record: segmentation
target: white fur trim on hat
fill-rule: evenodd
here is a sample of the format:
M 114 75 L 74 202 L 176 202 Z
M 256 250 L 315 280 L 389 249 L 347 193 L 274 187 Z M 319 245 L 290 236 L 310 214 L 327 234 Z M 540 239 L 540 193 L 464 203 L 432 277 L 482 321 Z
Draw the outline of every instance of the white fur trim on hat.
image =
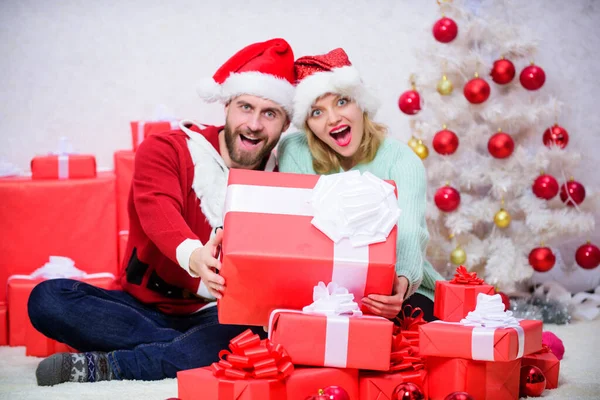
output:
M 273 101 L 283 107 L 291 119 L 293 111 L 294 86 L 290 82 L 285 79 L 276 77 L 272 75 L 253 71 L 248 72 L 233 73 L 220 85 L 212 79 L 207 79 L 201 82 L 198 88 L 198 93 L 206 102 L 218 102 L 227 103 L 232 99 L 240 95 L 246 94 L 256 96 Z
M 317 72 L 310 75 L 303 79 L 297 84 L 294 99 L 294 111 L 293 124 L 299 128 L 303 128 L 312 106 L 318 98 L 328 93 L 332 93 L 347 96 L 354 100 L 364 112 L 366 112 L 371 116 L 375 114 L 379 106 L 379 102 L 368 90 L 362 82 L 359 73 L 355 67 L 351 66 L 343 66 L 345 67 L 335 68 L 330 71 Z

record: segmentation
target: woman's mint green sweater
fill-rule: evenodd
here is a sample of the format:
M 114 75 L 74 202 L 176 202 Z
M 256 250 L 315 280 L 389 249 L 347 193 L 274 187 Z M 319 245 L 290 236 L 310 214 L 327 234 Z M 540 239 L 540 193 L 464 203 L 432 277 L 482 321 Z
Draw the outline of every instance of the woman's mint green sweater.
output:
M 410 283 L 406 298 L 416 292 L 424 295 L 433 300 L 435 284 L 435 280 L 444 280 L 441 276 L 425 258 L 426 248 L 429 238 L 425 219 L 426 199 L 426 174 L 422 162 L 408 146 L 394 139 L 386 138 L 380 147 L 373 161 L 355 166 L 352 170 L 358 170 L 362 173 L 367 171 L 382 179 L 394 181 L 397 185 L 398 201 L 401 212 L 398 222 L 397 262 L 396 269 L 398 275 L 406 277 Z M 282 139 L 278 149 L 279 171 L 286 172 L 308 174 L 316 174 L 313 168 L 312 157 L 307 142 L 306 136 L 302 131 L 287 136 Z

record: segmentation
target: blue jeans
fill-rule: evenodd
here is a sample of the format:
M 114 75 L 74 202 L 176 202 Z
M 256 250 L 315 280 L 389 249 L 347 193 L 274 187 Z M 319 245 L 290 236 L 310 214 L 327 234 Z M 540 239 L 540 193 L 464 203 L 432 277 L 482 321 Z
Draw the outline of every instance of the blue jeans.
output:
M 46 336 L 84 352 L 94 351 L 107 352 L 111 367 L 117 379 L 156 380 L 176 377 L 177 371 L 206 366 L 218 360 L 218 351 L 227 348 L 229 341 L 249 327 L 245 326 L 218 324 L 217 307 L 210 307 L 192 315 L 178 316 L 168 315 L 142 303 L 126 292 L 104 290 L 79 281 L 67 279 L 54 279 L 42 282 L 35 287 L 30 296 L 28 306 L 29 317 L 34 327 Z M 261 327 L 250 328 L 264 338 L 265 334 Z

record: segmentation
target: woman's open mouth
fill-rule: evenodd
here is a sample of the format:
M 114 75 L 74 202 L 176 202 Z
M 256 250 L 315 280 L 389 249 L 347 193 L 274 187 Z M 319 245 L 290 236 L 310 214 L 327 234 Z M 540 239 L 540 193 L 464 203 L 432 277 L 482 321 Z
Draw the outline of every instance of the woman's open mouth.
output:
M 330 131 L 330 135 L 338 146 L 344 147 L 350 144 L 352 137 L 351 128 L 347 125 L 342 125 L 335 128 Z

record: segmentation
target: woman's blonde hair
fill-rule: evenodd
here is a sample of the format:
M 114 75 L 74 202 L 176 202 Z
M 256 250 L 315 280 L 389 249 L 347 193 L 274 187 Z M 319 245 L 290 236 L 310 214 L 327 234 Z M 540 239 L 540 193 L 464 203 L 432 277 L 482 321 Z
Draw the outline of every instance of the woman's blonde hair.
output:
M 313 169 L 319 174 L 335 173 L 339 171 L 341 167 L 341 157 L 333 149 L 318 138 L 310 129 L 306 121 L 304 127 L 307 137 L 308 145 L 313 158 Z M 382 124 L 372 121 L 366 112 L 363 115 L 363 125 L 364 133 L 358 149 L 354 157 L 357 164 L 370 162 L 374 159 L 377 152 L 387 133 L 387 127 Z

